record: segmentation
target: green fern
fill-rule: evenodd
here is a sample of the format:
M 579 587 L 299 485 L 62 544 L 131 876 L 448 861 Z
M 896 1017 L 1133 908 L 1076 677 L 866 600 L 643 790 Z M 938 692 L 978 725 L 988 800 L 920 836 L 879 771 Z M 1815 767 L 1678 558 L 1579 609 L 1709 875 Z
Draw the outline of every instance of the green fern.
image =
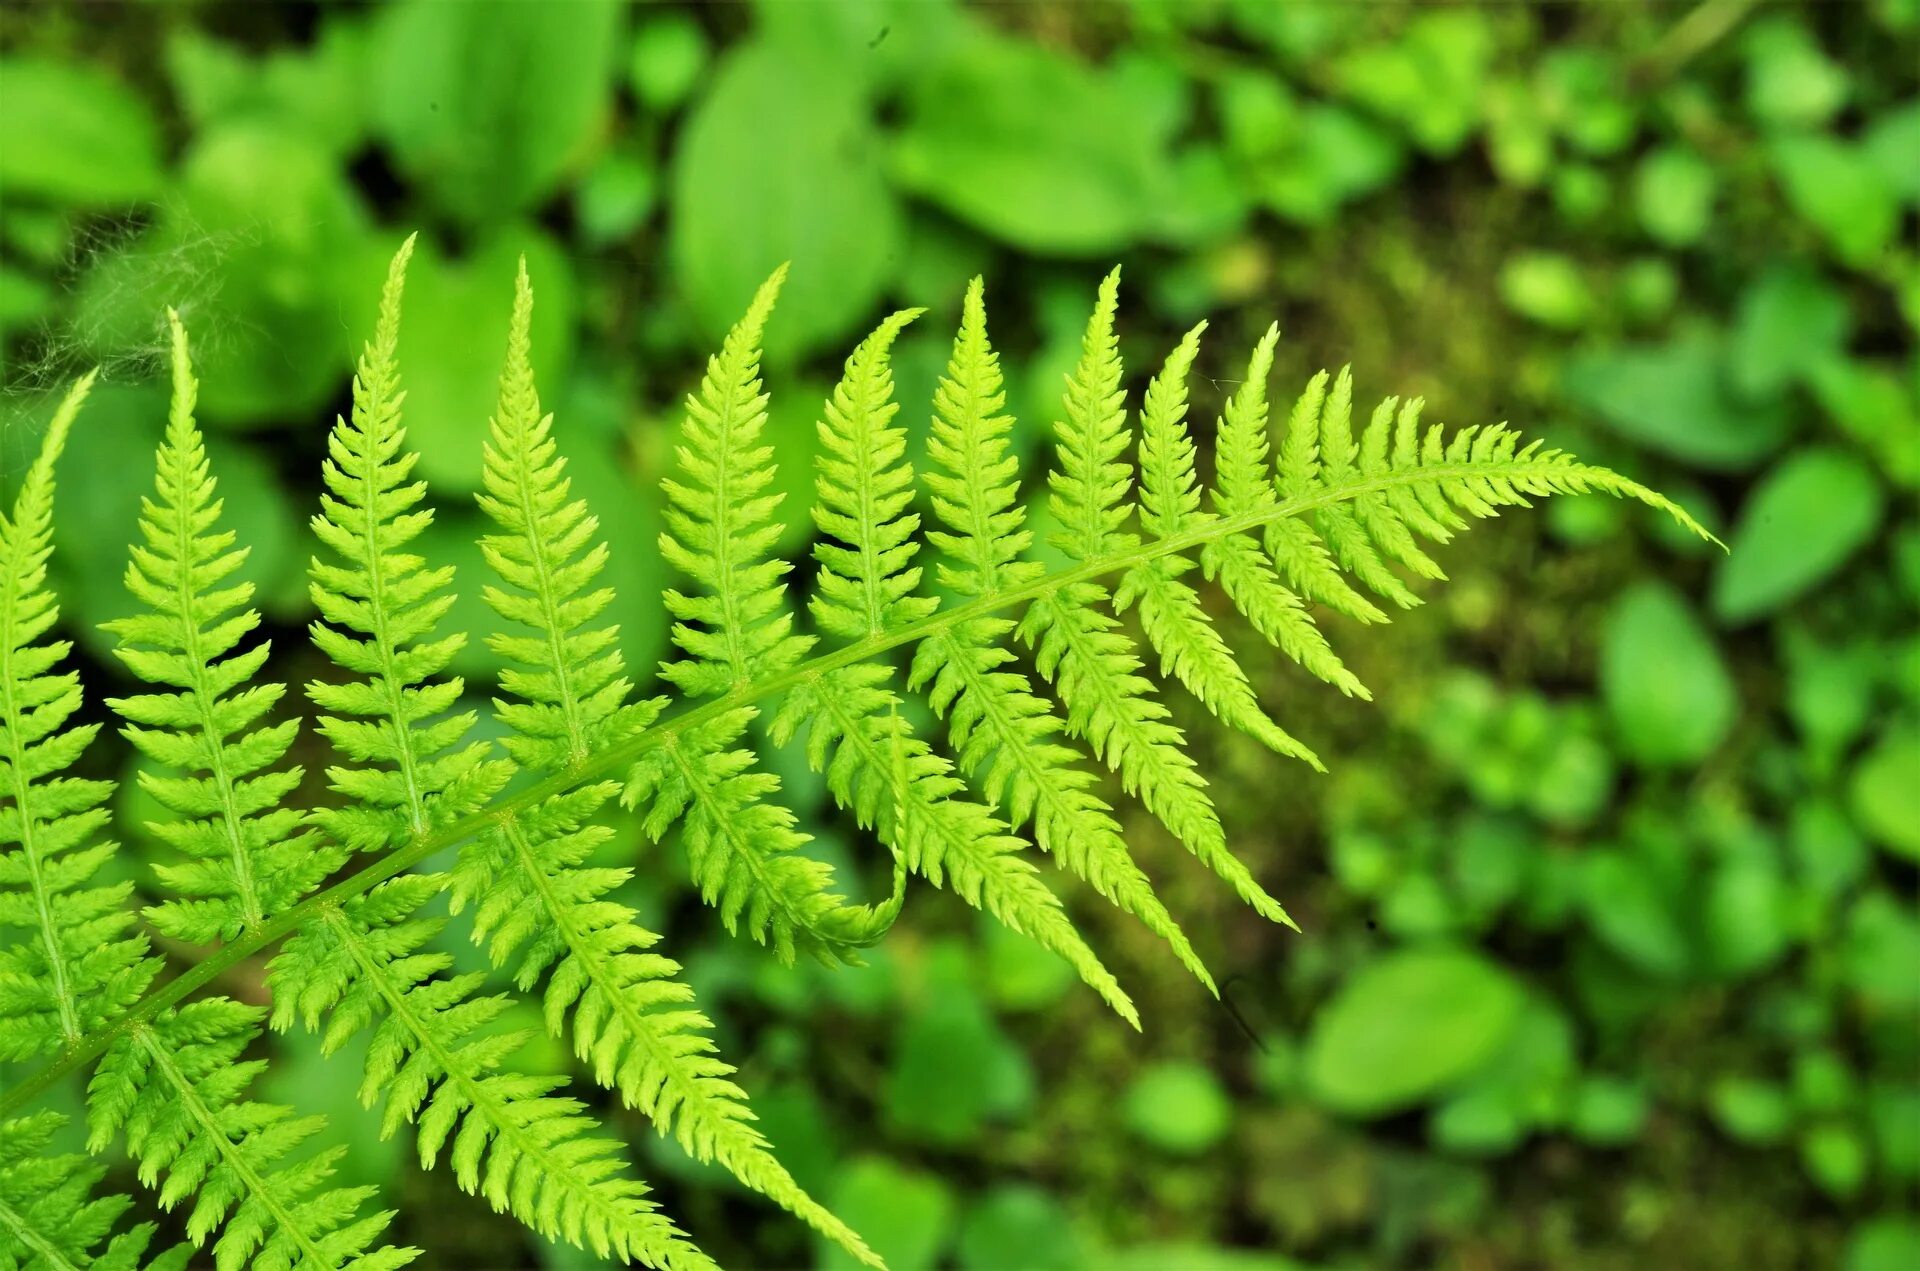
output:
M 283 804 L 303 777 L 299 766 L 279 766 L 299 729 L 295 718 L 261 726 L 286 691 L 282 684 L 258 681 L 271 646 L 263 639 L 240 653 L 233 650 L 259 623 L 249 582 L 222 587 L 247 557 L 232 531 L 215 530 L 222 508 L 193 413 L 197 393 L 185 329 L 171 312 L 173 393 L 167 433 L 157 454 L 157 497 L 144 500 L 139 529 L 145 542 L 132 548 L 125 586 L 147 611 L 104 625 L 119 638 L 115 653 L 138 678 L 170 691 L 111 699 L 107 703 L 129 722 L 122 734 L 155 763 L 190 775 L 170 776 L 143 770 L 141 785 L 180 821 L 150 822 L 147 828 L 187 860 L 156 867 L 161 885 L 188 898 L 156 905 L 145 912 L 157 930 L 172 938 L 198 943 L 232 939 L 308 894 L 344 861 L 344 854 L 302 829 L 303 813 Z
M 362 1027 L 375 1027 L 360 1095 L 367 1106 L 385 1100 L 383 1135 L 417 1119 L 420 1162 L 430 1168 L 448 1142 L 456 1181 L 543 1234 L 663 1269 L 711 1265 L 648 1200 L 614 1142 L 599 1137 L 577 1101 L 553 1096 L 565 1080 L 497 1071 L 529 1034 L 473 1035 L 509 1007 L 506 995 L 475 996 L 483 975 L 439 977 L 452 959 L 419 951 L 445 922 L 419 913 L 450 881 L 443 875 L 416 875 L 393 880 L 335 907 L 288 943 L 272 965 L 275 1028 L 325 1025 L 322 1048 L 331 1053 Z M 323 619 L 312 626 L 316 645 L 357 680 L 310 684 L 308 695 L 325 710 L 319 726 L 349 762 L 329 769 L 334 788 L 353 803 L 315 817 L 334 839 L 368 851 L 392 847 L 474 809 L 510 777 L 512 764 L 488 757 L 485 742 L 465 742 L 475 715 L 452 711 L 464 686 L 458 678 L 439 679 L 465 635 L 432 636 L 450 601 L 451 568 L 431 568 L 403 549 L 428 525 L 432 512 L 419 507 L 424 487 L 407 479 L 416 457 L 403 449 L 396 354 L 400 303 L 411 238 L 390 267 L 375 338 L 359 362 L 351 421 L 340 419 L 329 439 L 328 488 L 314 530 L 346 563 L 312 563 L 313 594 Z
M 49 1144 L 65 1120 L 57 1113 L 47 1111 L 0 1123 L 0 1271 L 27 1271 L 30 1267 L 58 1271 L 137 1271 L 154 1234 L 155 1223 L 141 1222 L 116 1235 L 110 1231 L 133 1202 L 125 1196 L 95 1197 L 92 1193 L 107 1169 L 78 1154 L 48 1154 Z M 191 1248 L 179 1245 L 144 1265 L 148 1271 L 178 1271 L 186 1265 Z
M 116 847 L 97 836 L 107 823 L 112 782 L 64 776 L 98 732 L 99 724 L 67 725 L 83 702 L 77 674 L 54 670 L 71 649 L 67 641 L 40 642 L 59 618 L 54 596 L 45 588 L 46 562 L 51 552 L 54 470 L 94 376 L 80 380 L 60 403 L 8 516 L 0 517 L 0 799 L 0 843 L 12 848 L 0 860 L 0 926 L 26 930 L 27 937 L 0 947 L 0 1061 L 24 1059 L 75 1044 L 95 1033 L 141 997 L 158 968 L 143 936 L 129 934 L 134 917 L 124 906 L 133 884 L 95 884 L 92 879 Z
M 612 831 L 592 819 L 620 787 L 604 780 L 547 799 L 468 846 L 453 874 L 453 909 L 476 905 L 472 932 L 498 967 L 515 961 L 515 983 L 526 991 L 546 978 L 545 1018 L 556 1036 L 571 1028 L 576 1052 L 597 1077 L 700 1160 L 716 1160 L 745 1184 L 788 1208 L 869 1265 L 881 1265 L 859 1237 L 803 1191 L 773 1155 L 726 1063 L 716 1056 L 708 1019 L 698 1010 L 674 960 L 648 951 L 660 940 L 627 907 L 605 897 L 633 872 L 584 865 Z M 609 552 L 583 499 L 574 499 L 551 433 L 552 418 L 541 414 L 530 363 L 531 287 L 522 261 L 499 400 L 486 449 L 482 509 L 504 532 L 483 538 L 482 550 L 504 586 L 487 585 L 483 596 L 502 618 L 533 634 L 495 633 L 490 645 L 513 664 L 500 677 L 509 698 L 495 703 L 509 752 L 529 771 L 556 774 L 636 735 L 659 715 L 662 699 L 633 704 L 614 626 L 592 625 L 613 598 L 607 589 L 590 589 Z
M 787 670 L 803 658 L 814 641 L 795 632 L 780 580 L 791 566 L 768 556 L 782 529 L 772 518 L 781 496 L 766 493 L 774 479 L 771 447 L 760 443 L 767 416 L 758 373 L 760 337 L 786 273 L 783 268 L 764 284 L 709 366 L 697 393 L 689 396 L 678 460 L 683 480 L 665 480 L 667 529 L 659 539 L 664 558 L 705 589 L 698 595 L 666 591 L 675 643 L 689 656 L 662 668 L 662 676 L 689 697 L 717 697 Z M 777 803 L 778 778 L 756 769 L 754 754 L 740 744 L 757 712 L 745 707 L 718 714 L 684 736 L 675 735 L 631 770 L 622 798 L 629 806 L 646 808 L 645 829 L 656 840 L 680 820 L 694 879 L 730 931 L 743 928 L 789 963 L 802 951 L 828 964 L 848 961 L 885 931 L 899 911 L 901 891 L 879 907 L 853 906 L 832 891 L 831 869 L 800 852 L 807 841 L 791 811 Z
M 664 597 L 676 623 L 661 696 L 636 695 L 597 579 L 611 550 L 570 482 L 530 372 L 531 285 L 522 271 L 484 470 L 486 600 L 508 626 L 487 638 L 506 663 L 495 708 L 506 758 L 479 740 L 450 664 L 466 633 L 437 633 L 452 601 L 453 572 L 410 551 L 432 518 L 402 433 L 396 337 L 409 242 L 394 259 L 348 417 L 331 430 L 312 581 L 315 641 L 343 676 L 307 686 L 333 751 L 330 807 L 300 809 L 282 688 L 259 675 L 267 658 L 204 453 L 184 332 L 174 320 L 174 401 L 126 581 L 144 612 L 113 625 L 123 662 L 153 690 L 112 700 L 154 770 L 141 780 L 169 814 L 151 828 L 178 858 L 156 867 L 152 925 L 178 941 L 216 946 L 164 986 L 122 885 L 98 885 L 109 783 L 67 776 L 96 729 L 70 723 L 81 703 L 45 584 L 56 463 L 90 380 L 66 397 L 0 531 L 0 921 L 19 936 L 0 948 L 0 1059 L 49 1057 L 0 1097 L 0 1263 L 131 1266 L 145 1254 L 149 1224 L 112 1234 L 126 1198 L 91 1196 L 99 1169 L 46 1151 L 51 1115 L 17 1116 L 56 1079 L 98 1061 L 87 1097 L 91 1152 L 121 1137 L 163 1206 L 188 1205 L 187 1235 L 220 1266 L 394 1268 L 417 1251 L 376 1245 L 389 1214 L 367 1212 L 368 1189 L 327 1187 L 338 1148 L 299 1155 L 318 1119 L 246 1099 L 263 1010 L 199 992 L 230 967 L 283 941 L 268 970 L 272 1026 L 316 1028 L 327 1053 L 372 1030 L 360 1097 L 431 1166 L 445 1155 L 459 1185 L 546 1235 L 665 1269 L 712 1265 L 663 1213 L 561 1078 L 518 1075 L 506 1065 L 532 1031 L 504 1025 L 512 1001 L 440 949 L 442 892 L 495 966 L 543 998 L 545 1023 L 620 1100 L 873 1266 L 879 1260 L 776 1162 L 675 963 L 613 893 L 631 871 L 593 861 L 612 833 L 598 818 L 618 794 L 657 840 L 677 826 L 698 891 L 723 920 L 786 959 L 852 962 L 898 918 L 910 870 L 1055 949 L 1129 1023 L 1138 1013 L 1033 863 L 1023 831 L 1065 871 L 1144 923 L 1210 989 L 1212 978 L 1131 854 L 1092 759 L 1261 914 L 1288 918 L 1236 856 L 1146 659 L 1224 722 L 1317 769 L 1320 760 L 1267 714 L 1200 595 L 1210 581 L 1283 656 L 1347 694 L 1366 696 L 1319 627 L 1315 607 L 1368 624 L 1419 600 L 1409 580 L 1443 576 L 1430 551 L 1476 520 L 1551 494 L 1597 491 L 1638 499 L 1705 533 L 1661 495 L 1496 426 L 1447 431 L 1391 397 L 1355 433 L 1350 373 L 1311 379 L 1275 440 L 1267 389 L 1278 332 L 1269 328 L 1217 424 L 1210 486 L 1202 485 L 1186 395 L 1205 325 L 1186 333 L 1130 412 L 1117 335 L 1118 272 L 1101 284 L 1064 400 L 1047 491 L 1064 568 L 1035 561 L 981 282 L 972 283 L 934 405 L 923 493 L 894 400 L 890 350 L 917 310 L 893 315 L 855 349 L 821 415 L 814 584 L 804 607 L 789 600 L 758 353 L 783 274 L 762 287 L 687 402 L 660 550 L 690 584 Z M 761 762 L 764 745 L 801 746 L 836 803 L 888 849 L 895 889 L 875 906 L 844 901 Z M 908 692 L 930 704 L 953 758 L 918 733 Z M 416 872 L 427 859 L 457 846 L 451 873 Z

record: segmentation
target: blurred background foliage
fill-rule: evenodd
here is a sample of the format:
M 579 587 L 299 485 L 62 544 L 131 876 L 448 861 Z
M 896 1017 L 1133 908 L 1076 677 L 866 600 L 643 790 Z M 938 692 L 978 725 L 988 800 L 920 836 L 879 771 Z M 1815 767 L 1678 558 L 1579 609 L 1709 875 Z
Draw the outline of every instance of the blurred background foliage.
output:
M 1055 0 L 977 7 L 927 0 L 630 7 L 622 3 L 10 4 L 0 11 L 0 447 L 15 474 L 54 386 L 88 364 L 106 368 L 64 471 L 55 565 L 94 699 L 124 687 L 97 626 L 125 605 L 118 577 L 162 417 L 161 306 L 178 305 L 197 341 L 209 443 L 289 680 L 309 678 L 302 571 L 321 440 L 369 323 L 379 266 L 407 230 L 421 229 L 402 337 L 410 432 L 441 508 L 431 545 L 468 578 L 461 620 L 480 630 L 472 501 L 518 254 L 537 283 L 535 358 L 579 482 L 610 532 L 627 653 L 643 665 L 665 650 L 653 486 L 702 356 L 774 263 L 795 262 L 768 351 L 785 484 L 806 491 L 817 405 L 851 339 L 892 305 L 932 306 L 898 348 L 903 419 L 923 423 L 966 277 L 984 272 L 1029 456 L 1038 459 L 1098 272 L 1126 265 L 1126 351 L 1138 369 L 1202 315 L 1214 323 L 1195 417 L 1209 420 L 1253 332 L 1279 318 L 1286 380 L 1351 359 L 1367 393 L 1423 393 L 1440 419 L 1509 420 L 1675 494 L 1733 544 L 1723 557 L 1631 507 L 1576 499 L 1475 532 L 1433 604 L 1384 629 L 1338 632 L 1381 706 L 1347 703 L 1268 658 L 1267 703 L 1334 766 L 1320 778 L 1185 715 L 1237 848 L 1306 930 L 1264 927 L 1133 811 L 1128 834 L 1225 986 L 1220 1004 L 1085 894 L 1070 899 L 1142 1005 L 1148 1032 L 1132 1037 L 1046 953 L 924 887 L 864 970 L 782 969 L 702 913 L 675 860 L 623 825 L 614 850 L 641 865 L 631 898 L 686 963 L 789 1166 L 903 1271 L 1448 1266 L 1920 1267 L 1920 1154 L 1920 526 L 1919 3 L 1415 5 L 1226 0 Z M 323 1063 L 298 1035 L 278 1040 L 271 1094 L 331 1114 L 352 1177 L 380 1179 L 437 1266 L 573 1265 L 416 1168 L 353 1104 L 354 1059 Z M 674 1213 L 727 1265 L 841 1267 L 840 1258 L 611 1109 Z M 825 850 L 878 894 L 886 864 L 832 816 L 801 762 L 776 761 Z M 129 792 L 119 826 L 135 857 L 156 853 Z M 461 666 L 478 694 L 495 668 L 477 639 Z M 103 736 L 98 765 L 131 762 Z M 229 990 L 259 996 L 258 966 Z

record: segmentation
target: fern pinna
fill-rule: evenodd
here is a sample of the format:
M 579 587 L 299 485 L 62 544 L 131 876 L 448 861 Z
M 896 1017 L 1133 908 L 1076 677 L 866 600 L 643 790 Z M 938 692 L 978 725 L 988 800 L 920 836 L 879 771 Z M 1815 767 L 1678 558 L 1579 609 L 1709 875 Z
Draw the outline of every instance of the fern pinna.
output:
M 819 415 L 813 588 L 802 606 L 790 594 L 759 350 L 785 271 L 760 289 L 687 400 L 659 549 L 685 580 L 665 594 L 676 648 L 652 697 L 638 694 L 597 580 L 609 554 L 653 545 L 609 542 L 570 484 L 554 419 L 542 411 L 530 364 L 531 285 L 521 269 L 496 409 L 485 429 L 481 593 L 503 624 L 484 638 L 504 663 L 489 742 L 450 662 L 469 633 L 443 629 L 458 579 L 416 551 L 433 514 L 405 443 L 397 336 L 409 242 L 394 259 L 346 416 L 329 433 L 311 579 L 314 643 L 336 671 L 306 686 L 333 761 L 322 806 L 304 807 L 284 686 L 264 677 L 268 656 L 198 428 L 186 333 L 173 316 L 173 401 L 125 578 L 141 612 L 110 626 L 142 692 L 112 699 L 162 818 L 150 830 L 173 854 L 144 885 L 156 902 L 135 913 L 130 883 L 101 883 L 110 782 L 70 775 L 98 726 L 72 723 L 81 701 L 45 582 L 57 464 L 88 391 L 83 379 L 59 406 L 0 533 L 0 1059 L 45 1061 L 0 1096 L 0 1267 L 181 1266 L 205 1248 L 219 1268 L 389 1268 L 414 1259 L 369 1188 L 330 1185 L 338 1148 L 302 1152 L 322 1120 L 246 1098 L 260 1028 L 313 1027 L 328 1053 L 369 1031 L 361 1098 L 432 1167 L 445 1157 L 459 1185 L 549 1237 L 661 1269 L 713 1265 L 656 1203 L 566 1079 L 514 1070 L 529 1031 L 503 1025 L 513 995 L 453 966 L 439 900 L 578 1057 L 586 1077 L 870 1266 L 881 1261 L 778 1163 L 678 966 L 614 892 L 633 870 L 608 863 L 610 800 L 634 807 L 649 838 L 679 841 L 695 888 L 726 925 L 781 958 L 851 963 L 898 918 L 909 873 L 946 888 L 1056 951 L 1131 1025 L 1139 1014 L 1047 883 L 1027 840 L 1158 935 L 1210 992 L 1211 973 L 1128 849 L 1101 768 L 1258 913 L 1291 921 L 1239 858 L 1161 688 L 1176 683 L 1222 722 L 1315 769 L 1320 759 L 1267 714 L 1199 590 L 1208 582 L 1282 655 L 1346 694 L 1367 695 L 1321 629 L 1315 608 L 1369 623 L 1420 599 L 1404 576 L 1442 577 L 1424 545 L 1540 495 L 1596 491 L 1642 500 L 1704 534 L 1682 509 L 1634 482 L 1493 426 L 1446 431 L 1390 398 L 1356 431 L 1350 374 L 1314 376 L 1277 426 L 1267 392 L 1278 331 L 1264 334 L 1215 427 L 1211 481 L 1203 484 L 1186 394 L 1206 325 L 1186 333 L 1130 408 L 1117 335 L 1119 273 L 1102 281 L 1060 412 L 1046 491 L 1056 566 L 1037 559 L 981 281 L 968 288 L 917 472 L 889 370 L 892 345 L 921 310 L 896 312 L 856 347 Z M 887 850 L 894 886 L 876 903 L 849 901 L 808 843 L 759 747 L 798 747 L 840 807 Z M 91 1065 L 88 1150 L 123 1143 L 163 1208 L 186 1205 L 185 1243 L 147 1256 L 155 1224 L 121 1225 L 130 1198 L 95 1194 L 103 1167 L 51 1149 L 60 1114 L 27 1106 L 58 1079 Z M 218 974 L 273 947 L 266 1009 L 201 993 Z M 146 928 L 204 954 L 160 986 Z M 929 705 L 938 734 L 919 726 L 908 693 Z M 458 846 L 444 873 L 417 867 Z

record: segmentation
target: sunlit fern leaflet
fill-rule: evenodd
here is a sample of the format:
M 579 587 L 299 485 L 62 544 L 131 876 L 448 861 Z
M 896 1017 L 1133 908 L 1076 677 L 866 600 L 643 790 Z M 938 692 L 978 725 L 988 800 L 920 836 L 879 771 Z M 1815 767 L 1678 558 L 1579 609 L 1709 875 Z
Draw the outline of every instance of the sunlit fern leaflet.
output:
M 1366 695 L 1320 628 L 1313 606 L 1366 623 L 1419 599 L 1401 573 L 1439 578 L 1426 544 L 1536 496 L 1593 491 L 1639 499 L 1703 530 L 1659 494 L 1497 426 L 1445 430 L 1390 398 L 1355 432 L 1350 374 L 1312 379 L 1276 436 L 1267 389 L 1278 331 L 1266 332 L 1216 426 L 1211 482 L 1202 484 L 1186 397 L 1204 327 L 1181 339 L 1132 409 L 1118 339 L 1118 271 L 1102 282 L 1063 400 L 1046 487 L 1063 569 L 1036 561 L 982 284 L 969 287 L 918 473 L 888 366 L 894 342 L 920 311 L 895 313 L 855 349 L 820 413 L 814 586 L 804 605 L 791 596 L 758 352 L 785 270 L 762 287 L 687 401 L 659 550 L 684 579 L 666 594 L 677 650 L 654 697 L 637 697 L 597 578 L 608 554 L 652 545 L 607 542 L 566 476 L 562 432 L 540 406 L 530 367 L 531 287 L 522 269 L 480 494 L 491 580 L 462 580 L 417 553 L 432 513 L 405 446 L 398 334 L 408 244 L 395 259 L 346 417 L 331 431 L 312 579 L 315 642 L 338 671 L 307 686 L 334 754 L 327 807 L 299 809 L 282 685 L 268 681 L 239 560 L 196 425 L 185 332 L 174 322 L 174 401 L 127 581 L 142 612 L 113 627 L 127 668 L 153 690 L 116 699 L 176 859 L 155 869 L 148 921 L 174 939 L 214 947 L 165 985 L 121 886 L 99 885 L 108 784 L 66 776 L 94 731 L 65 725 L 80 704 L 45 583 L 56 463 L 88 386 L 68 395 L 0 530 L 0 928 L 0 1029 L 9 1058 L 48 1057 L 0 1100 L 0 1135 L 25 1158 L 0 1168 L 0 1267 L 90 1257 L 132 1266 L 152 1228 L 111 1232 L 125 1201 L 88 1197 L 98 1170 L 44 1150 L 51 1122 L 25 1105 L 57 1078 L 99 1060 L 88 1099 L 93 1152 L 123 1136 L 163 1205 L 190 1205 L 186 1234 L 221 1265 L 391 1267 L 418 1251 L 378 1243 L 388 1219 L 366 1189 L 328 1186 L 334 1153 L 294 1154 L 320 1121 L 245 1099 L 260 1010 L 196 993 L 222 970 L 284 941 L 269 970 L 274 1027 L 315 1027 L 327 1052 L 371 1029 L 362 1098 L 464 1187 L 546 1235 L 656 1268 L 710 1266 L 562 1080 L 512 1071 L 526 1032 L 495 1026 L 512 999 L 429 945 L 448 920 L 427 907 L 441 893 L 518 991 L 540 990 L 546 1028 L 569 1041 L 589 1076 L 683 1144 L 875 1266 L 861 1238 L 804 1192 L 774 1157 L 676 965 L 613 893 L 631 867 L 602 863 L 614 832 L 599 817 L 614 796 L 637 808 L 649 837 L 679 842 L 701 898 L 781 960 L 853 961 L 897 919 L 909 871 L 1050 947 L 1135 1027 L 1136 1008 L 1061 905 L 1026 840 L 1152 930 L 1210 991 L 1213 977 L 1127 848 L 1100 767 L 1257 912 L 1290 921 L 1238 857 L 1161 689 L 1170 683 L 1283 757 L 1321 762 L 1267 713 L 1198 589 L 1207 580 L 1285 657 L 1347 694 Z M 872 905 L 847 900 L 807 844 L 759 745 L 799 746 L 839 806 L 887 848 L 891 893 Z M 450 661 L 468 633 L 442 629 L 456 585 L 477 586 L 504 624 L 485 638 L 507 665 L 494 706 L 501 743 L 482 742 Z M 904 694 L 925 694 L 952 757 L 914 725 Z M 434 853 L 465 844 L 449 874 L 409 872 Z M 46 1199 L 21 1198 L 22 1180 L 48 1179 Z

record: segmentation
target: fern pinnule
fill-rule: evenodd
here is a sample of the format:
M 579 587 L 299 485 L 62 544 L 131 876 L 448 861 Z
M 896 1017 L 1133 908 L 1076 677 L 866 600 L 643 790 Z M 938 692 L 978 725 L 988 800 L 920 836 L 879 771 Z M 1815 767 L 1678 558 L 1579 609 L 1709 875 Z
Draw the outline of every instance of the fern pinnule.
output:
M 172 399 L 166 433 L 156 455 L 156 495 L 142 500 L 141 541 L 132 547 L 124 583 L 145 611 L 104 625 L 119 639 L 115 653 L 137 677 L 164 690 L 107 700 L 126 721 L 122 734 L 162 770 L 141 770 L 140 784 L 177 819 L 148 822 L 148 829 L 186 859 L 154 867 L 162 886 L 180 896 L 145 911 L 158 931 L 195 944 L 232 938 L 286 908 L 324 881 L 345 855 L 301 828 L 304 813 L 282 804 L 303 776 L 299 766 L 279 766 L 298 730 L 297 719 L 261 724 L 284 694 L 283 684 L 258 679 L 271 647 L 266 639 L 234 651 L 259 624 L 250 582 L 228 583 L 247 555 L 231 530 L 217 530 L 222 506 L 193 411 L 196 391 L 185 327 L 170 311 Z
M 764 283 L 707 368 L 698 390 L 688 396 L 677 459 L 679 476 L 662 482 L 668 505 L 660 546 L 664 559 L 698 585 L 695 593 L 669 588 L 663 599 L 674 617 L 673 638 L 686 657 L 663 665 L 660 675 L 689 697 L 715 697 L 788 670 L 806 655 L 813 637 L 797 634 L 782 579 L 792 566 L 771 554 L 781 534 L 772 447 L 763 443 L 767 404 L 759 374 L 761 337 L 786 274 L 784 265 Z M 885 931 L 899 911 L 902 892 L 875 906 L 851 905 L 834 892 L 831 867 L 801 853 L 810 837 L 799 831 L 794 813 L 777 802 L 779 778 L 758 768 L 754 750 L 742 745 L 757 711 L 740 707 L 668 738 L 631 768 L 622 800 L 643 810 L 646 833 L 658 840 L 678 821 L 694 881 L 730 932 L 743 928 L 788 963 L 802 952 L 828 964 L 848 961 Z
M 575 1051 L 598 1079 L 699 1159 L 718 1161 L 741 1181 L 798 1214 L 868 1265 L 880 1265 L 863 1241 L 803 1190 L 773 1156 L 728 1065 L 716 1055 L 709 1020 L 699 1011 L 675 961 L 651 951 L 660 937 L 640 926 L 632 910 L 605 895 L 631 877 L 631 868 L 591 868 L 586 862 L 612 833 L 593 819 L 619 786 L 598 781 L 549 798 L 469 845 L 453 872 L 453 909 L 475 905 L 473 932 L 497 967 L 513 962 L 516 984 L 529 990 L 545 979 L 544 1015 L 551 1033 L 571 1032 Z M 498 403 L 488 439 L 481 507 L 504 532 L 483 538 L 483 552 L 501 580 L 482 594 L 518 630 L 489 637 L 493 648 L 509 659 L 495 713 L 509 731 L 503 743 L 527 769 L 551 775 L 639 732 L 659 714 L 660 700 L 632 704 L 615 626 L 593 624 L 612 596 L 606 589 L 590 590 L 609 552 L 583 499 L 573 499 L 548 415 L 541 414 L 531 366 L 529 333 L 534 295 L 522 261 Z
M 0 1061 L 16 1060 L 73 1045 L 108 1023 L 141 997 L 159 967 L 125 905 L 132 883 L 96 884 L 93 877 L 116 848 L 97 836 L 110 819 L 105 805 L 114 783 L 64 775 L 98 733 L 98 723 L 68 724 L 83 702 L 77 673 L 55 669 L 71 649 L 68 640 L 43 641 L 59 617 L 55 597 L 46 586 L 46 563 L 51 553 L 54 469 L 95 376 L 90 373 L 75 384 L 58 406 L 8 515 L 0 516 L 0 799 L 0 893 L 0 928 L 24 929 L 28 936 L 0 946 Z
M 1093 790 L 1095 775 L 1065 738 L 1065 723 L 1018 669 L 1004 642 L 1014 623 L 998 616 L 974 618 L 932 634 L 916 646 L 909 681 L 947 721 L 949 738 L 961 770 L 1018 826 L 1031 822 L 1036 843 L 1105 898 L 1141 919 L 1211 991 L 1211 976 L 1130 855 L 1113 811 Z M 1017 463 L 1005 454 L 1013 419 L 998 413 L 1005 401 L 996 359 L 988 339 L 983 284 L 977 277 L 968 289 L 949 365 L 937 391 L 929 454 L 936 467 L 926 475 L 937 515 L 950 529 L 927 535 L 946 558 L 939 569 L 963 595 L 991 595 L 1007 579 L 1030 577 L 1034 564 L 1017 559 L 1030 539 L 1018 499 Z
M 99 1271 L 182 1271 L 192 1250 L 188 1245 L 176 1246 L 142 1264 L 156 1227 L 152 1221 L 141 1222 L 117 1234 L 109 1234 L 132 1200 L 124 1195 L 95 1196 L 93 1192 L 108 1170 L 80 1154 L 49 1154 L 52 1139 L 65 1120 L 58 1112 L 44 1111 L 0 1123 L 0 1271 L 64 1271 L 84 1267 Z

